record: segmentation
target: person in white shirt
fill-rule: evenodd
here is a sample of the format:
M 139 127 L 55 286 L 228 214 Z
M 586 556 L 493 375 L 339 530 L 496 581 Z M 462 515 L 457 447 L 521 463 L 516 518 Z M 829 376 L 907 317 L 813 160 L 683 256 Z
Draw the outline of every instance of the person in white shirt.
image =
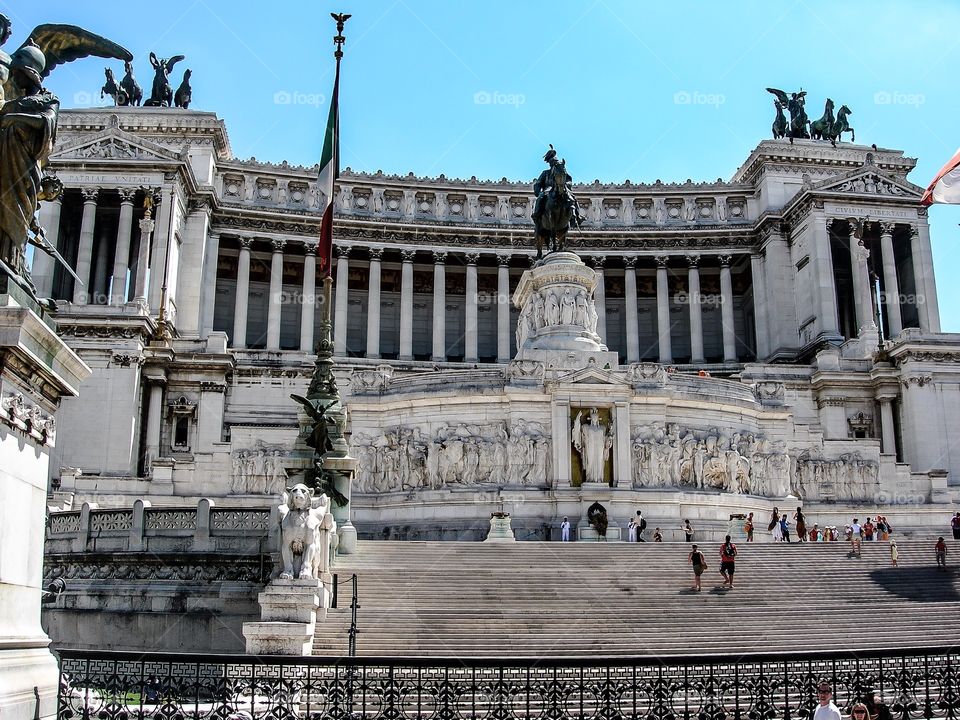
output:
M 862 526 L 858 523 L 858 518 L 854 518 L 850 527 L 851 529 L 851 538 L 852 554 L 854 554 L 858 557 L 861 557 L 861 540 Z
M 838 708 L 832 701 L 832 690 L 829 684 L 825 683 L 821 683 L 818 688 L 818 697 L 819 703 L 813 715 L 813 720 L 842 720 L 841 714 Z
M 565 515 L 561 524 L 561 542 L 570 542 L 570 523 L 567 517 Z

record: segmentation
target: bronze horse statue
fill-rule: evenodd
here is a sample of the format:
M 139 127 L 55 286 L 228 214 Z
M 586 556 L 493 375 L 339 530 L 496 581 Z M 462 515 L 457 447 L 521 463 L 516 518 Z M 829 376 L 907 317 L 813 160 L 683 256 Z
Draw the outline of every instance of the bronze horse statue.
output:
M 834 112 L 834 104 L 832 99 L 827 98 L 825 105 L 824 115 L 818 120 L 814 121 L 810 124 L 810 130 L 811 138 L 817 140 L 827 139 L 833 141 L 833 126 L 835 121 Z
M 112 97 L 116 106 L 124 106 L 128 104 L 127 94 L 115 80 L 113 72 L 110 68 L 105 68 L 105 77 L 106 81 L 101 90 L 101 99 L 108 95 Z
M 571 222 L 579 228 L 579 216 L 572 206 L 575 201 L 568 188 L 565 161 L 560 160 L 553 163 L 549 172 L 550 184 L 546 192 L 542 211 L 535 220 L 536 227 L 537 259 L 542 258 L 544 244 L 549 247 L 549 252 L 564 251 L 566 238 Z
M 125 93 L 128 99 L 127 104 L 131 106 L 140 106 L 143 96 L 143 90 L 134 77 L 132 62 L 124 62 L 125 74 L 119 85 Z
M 787 129 L 787 121 L 783 112 L 783 105 L 779 100 L 775 100 L 774 104 L 776 109 L 776 116 L 772 126 L 773 139 L 780 139 L 785 137 Z
M 842 105 L 837 113 L 837 117 L 832 127 L 831 138 L 831 143 L 836 147 L 836 141 L 841 140 L 844 132 L 851 132 L 851 142 L 855 142 L 855 130 L 849 125 L 847 118 L 852 112 L 846 105 Z

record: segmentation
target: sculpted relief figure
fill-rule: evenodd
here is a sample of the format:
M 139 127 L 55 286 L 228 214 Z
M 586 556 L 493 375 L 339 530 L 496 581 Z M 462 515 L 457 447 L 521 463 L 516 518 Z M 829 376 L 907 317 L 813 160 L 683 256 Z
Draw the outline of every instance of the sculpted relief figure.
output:
M 605 426 L 599 422 L 599 414 L 597 408 L 592 408 L 590 412 L 590 420 L 587 425 L 581 422 L 583 411 L 578 412 L 572 428 L 572 443 L 581 456 L 583 463 L 585 482 L 600 483 L 604 482 L 604 468 L 612 447 L 612 427 Z
M 287 478 L 285 463 L 286 457 L 285 452 L 279 449 L 240 450 L 233 458 L 231 463 L 232 467 L 231 492 L 238 494 L 269 494 L 278 493 L 283 488 Z
M 475 486 L 480 485 L 545 487 L 552 477 L 550 463 L 550 438 L 540 423 L 519 421 L 508 429 L 502 422 L 486 425 L 442 424 L 430 436 L 425 436 L 419 428 L 397 427 L 386 429 L 379 438 L 363 433 L 355 433 L 352 438 L 352 452 L 359 462 L 355 488 L 358 493 L 381 493 L 420 489 L 435 490 L 453 486 Z

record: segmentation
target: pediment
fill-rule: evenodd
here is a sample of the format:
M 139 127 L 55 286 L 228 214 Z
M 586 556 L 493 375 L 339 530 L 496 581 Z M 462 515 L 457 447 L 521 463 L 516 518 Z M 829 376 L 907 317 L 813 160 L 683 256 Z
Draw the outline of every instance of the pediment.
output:
M 590 365 L 582 369 L 558 376 L 556 380 L 556 384 L 573 385 L 605 385 L 620 388 L 631 388 L 631 384 L 623 378 L 621 374 L 594 365 Z
M 920 198 L 922 194 L 922 189 L 911 183 L 886 174 L 874 166 L 868 165 L 838 176 L 833 176 L 813 185 L 811 189 L 816 192 L 840 193 L 871 197 L 884 196 L 894 198 L 898 197 L 907 199 Z
M 184 159 L 168 149 L 139 137 L 125 132 L 112 126 L 92 137 L 88 137 L 57 147 L 50 157 L 54 160 L 76 159 L 93 160 L 105 159 L 114 160 L 147 161 L 179 161 Z

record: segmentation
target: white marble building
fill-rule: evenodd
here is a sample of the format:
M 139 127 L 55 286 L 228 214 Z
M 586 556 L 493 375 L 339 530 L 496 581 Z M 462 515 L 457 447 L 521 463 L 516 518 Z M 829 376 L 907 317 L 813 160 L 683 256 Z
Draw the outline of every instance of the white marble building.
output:
M 516 358 L 518 309 L 509 301 L 532 261 L 532 184 L 343 172 L 336 201 L 334 331 L 341 385 L 349 409 L 352 453 L 362 460 L 354 491 L 354 522 L 367 537 L 467 537 L 484 526 L 491 510 L 509 507 L 516 528 L 538 538 L 561 514 L 581 518 L 585 504 L 601 499 L 622 519 L 639 505 L 651 521 L 694 517 L 720 532 L 730 513 L 765 510 L 791 493 L 824 513 L 853 504 L 908 506 L 918 525 L 943 511 L 960 479 L 960 453 L 949 440 L 960 418 L 960 335 L 941 334 L 928 223 L 918 187 L 906 179 L 916 163 L 900 151 L 806 141 L 762 141 L 728 182 L 576 185 L 588 222 L 569 248 L 596 271 L 594 332 L 610 351 L 579 367 Z M 212 497 L 221 506 L 261 506 L 309 456 L 298 436 L 297 408 L 288 395 L 306 389 L 319 322 L 317 168 L 234 159 L 223 122 L 211 113 L 151 108 L 63 110 L 59 143 L 50 165 L 68 188 L 62 201 L 42 208 L 48 235 L 89 284 L 83 289 L 46 257 L 36 257 L 33 274 L 40 290 L 62 300 L 61 335 L 94 371 L 78 398 L 65 400 L 59 415 L 60 490 L 102 506 L 130 506 L 137 497 L 170 504 Z M 611 437 L 604 482 L 582 487 L 582 470 L 569 433 L 577 413 L 595 408 Z M 144 187 L 159 188 L 152 218 L 144 218 Z

